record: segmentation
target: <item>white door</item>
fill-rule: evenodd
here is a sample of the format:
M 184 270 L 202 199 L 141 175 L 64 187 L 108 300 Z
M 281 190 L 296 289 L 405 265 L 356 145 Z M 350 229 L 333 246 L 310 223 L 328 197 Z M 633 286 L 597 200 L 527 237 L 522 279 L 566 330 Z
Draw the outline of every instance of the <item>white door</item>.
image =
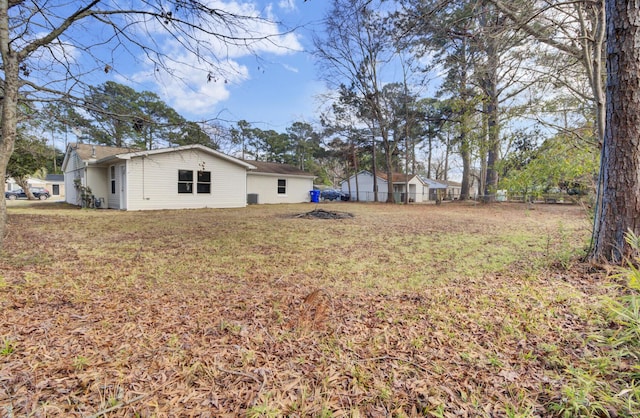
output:
M 119 207 L 122 211 L 127 209 L 127 201 L 126 196 L 127 186 L 126 169 L 126 165 L 120 165 L 120 198 Z

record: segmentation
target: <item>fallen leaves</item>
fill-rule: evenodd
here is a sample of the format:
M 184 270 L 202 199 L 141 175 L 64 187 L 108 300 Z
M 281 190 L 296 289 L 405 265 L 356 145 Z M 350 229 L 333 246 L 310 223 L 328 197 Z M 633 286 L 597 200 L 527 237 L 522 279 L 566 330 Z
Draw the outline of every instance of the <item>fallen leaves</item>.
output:
M 0 339 L 11 342 L 14 351 L 0 356 L 0 415 L 28 416 L 216 416 L 503 416 L 507 410 L 545 417 L 549 398 L 561 388 L 564 368 L 580 362 L 585 338 L 594 328 L 588 306 L 602 288 L 586 284 L 585 276 L 555 280 L 552 271 L 530 277 L 532 260 L 523 256 L 523 270 L 448 278 L 429 276 L 418 285 L 405 286 L 403 276 L 448 268 L 438 259 L 425 266 L 424 249 L 410 251 L 413 240 L 438 231 L 443 234 L 462 229 L 460 222 L 489 222 L 483 209 L 442 205 L 436 208 L 395 207 L 391 216 L 386 205 L 349 205 L 359 214 L 337 231 L 284 214 L 301 206 L 227 211 L 187 211 L 196 227 L 180 235 L 186 211 L 170 211 L 148 214 L 76 211 L 41 212 L 36 224 L 19 214 L 11 214 L 11 229 L 25 232 L 8 245 L 0 270 L 5 283 L 0 289 Z M 534 222 L 523 226 L 521 212 L 510 213 L 501 207 L 501 218 L 491 225 L 493 229 L 530 228 L 537 222 L 579 217 L 578 213 L 536 211 Z M 379 270 L 368 270 L 367 254 Z M 433 252 L 452 253 L 441 245 Z M 387 245 L 402 241 L 403 248 Z

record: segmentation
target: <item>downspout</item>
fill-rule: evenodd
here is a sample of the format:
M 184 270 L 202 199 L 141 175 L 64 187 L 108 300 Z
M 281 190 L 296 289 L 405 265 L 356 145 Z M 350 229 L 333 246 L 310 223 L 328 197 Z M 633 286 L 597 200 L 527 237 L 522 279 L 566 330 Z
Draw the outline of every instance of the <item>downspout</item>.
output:
M 142 158 L 142 199 L 145 200 L 146 200 L 145 193 L 145 157 L 147 157 L 143 155 Z

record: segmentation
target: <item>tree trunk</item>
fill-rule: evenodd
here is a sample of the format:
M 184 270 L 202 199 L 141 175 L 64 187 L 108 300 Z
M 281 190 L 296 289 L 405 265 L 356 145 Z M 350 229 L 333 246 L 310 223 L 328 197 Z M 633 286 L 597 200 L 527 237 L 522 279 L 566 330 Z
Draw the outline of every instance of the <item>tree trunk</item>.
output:
M 395 199 L 393 185 L 393 170 L 392 155 L 393 151 L 389 141 L 389 133 L 384 129 L 382 133 L 383 142 L 383 146 L 385 153 L 385 160 L 387 179 L 387 194 L 386 203 L 395 203 Z
M 359 183 L 358 179 L 359 167 L 357 154 L 355 145 L 352 143 L 353 160 L 354 164 L 355 183 L 356 197 L 356 201 L 360 202 L 359 195 Z M 351 196 L 351 189 L 349 192 Z M 349 181 L 349 185 L 350 187 L 350 183 Z
M 504 30 L 503 25 L 504 19 L 496 17 L 500 13 L 488 2 L 484 2 L 482 8 L 484 12 L 480 19 L 484 34 L 486 60 L 482 83 L 483 88 L 487 135 L 486 162 L 485 170 L 481 175 L 482 186 L 480 193 L 484 195 L 485 201 L 494 201 L 498 183 L 498 168 L 500 153 L 499 110 L 499 92 L 498 88 L 499 70 L 501 63 L 498 46 L 498 39 L 491 34 L 497 31 Z
M 30 190 L 27 177 L 17 177 L 19 178 L 14 178 L 14 179 L 19 186 L 23 189 L 28 200 L 35 200 L 35 198 L 33 194 Z
M 468 144 L 464 144 L 461 148 L 460 152 L 462 160 L 463 166 L 462 178 L 461 185 L 461 192 L 459 198 L 461 200 L 468 200 L 470 197 L 470 191 L 471 155 Z
M 428 136 L 428 150 L 427 171 L 427 178 L 433 178 L 432 175 L 432 138 L 431 127 L 429 127 Z
M 10 47 L 10 39 L 7 38 L 8 30 L 8 16 L 7 3 L 3 1 L 0 10 L 0 48 L 2 59 L 2 64 L 4 72 L 3 97 L 0 102 L 2 107 L 1 111 L 0 164 L 0 173 L 5 175 L 8 163 L 14 148 L 15 141 L 17 133 L 17 112 L 19 81 L 19 59 L 17 55 Z M 2 250 L 4 240 L 6 233 L 6 202 L 4 192 L 0 200 L 0 250 Z
M 486 175 L 484 183 L 483 193 L 487 201 L 494 201 L 498 185 L 498 167 L 500 155 L 500 137 L 498 119 L 498 98 L 496 76 L 497 78 L 497 67 L 491 69 L 494 73 L 489 75 L 486 88 L 487 98 L 487 124 L 488 144 L 486 168 Z
M 640 232 L 640 46 L 640 10 L 625 0 L 606 0 L 607 29 L 607 65 L 608 69 L 606 107 L 606 129 L 603 143 L 601 172 L 602 202 L 597 207 L 594 246 L 590 256 L 593 261 L 619 263 L 631 254 L 631 249 L 623 237 L 627 231 Z

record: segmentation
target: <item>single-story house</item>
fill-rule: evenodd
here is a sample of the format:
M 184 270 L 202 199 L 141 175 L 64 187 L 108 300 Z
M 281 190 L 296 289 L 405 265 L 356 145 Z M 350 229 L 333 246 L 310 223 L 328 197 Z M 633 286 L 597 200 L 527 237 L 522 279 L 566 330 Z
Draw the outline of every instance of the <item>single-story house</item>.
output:
M 290 165 L 278 163 L 258 161 L 249 161 L 245 160 L 245 162 L 255 167 L 247 172 L 247 201 L 251 204 L 262 204 L 295 203 L 308 202 L 310 199 L 310 191 L 313 190 L 313 183 L 315 176 L 296 167 Z
M 246 206 L 247 190 L 247 171 L 256 166 L 201 145 L 191 145 L 151 150 L 141 150 L 74 143 L 68 145 L 62 167 L 65 175 L 66 202 L 77 205 L 93 204 L 97 207 L 130 210 L 205 208 L 231 208 Z M 82 196 L 87 194 L 87 187 L 94 198 L 86 200 Z
M 403 202 L 408 185 L 409 201 L 419 203 L 428 200 L 429 194 L 428 186 L 419 175 L 410 175 L 399 173 L 392 173 L 392 180 L 394 197 L 396 202 Z M 364 170 L 341 182 L 341 191 L 351 194 L 351 200 L 368 201 L 374 201 L 373 174 L 368 171 Z M 378 201 L 383 202 L 387 200 L 388 188 L 387 173 L 377 173 Z M 356 191 L 356 177 L 358 186 Z
M 42 187 L 48 190 L 53 198 L 61 199 L 65 196 L 64 179 L 64 174 L 47 174 L 44 179 L 36 178 L 28 178 L 27 181 L 30 187 Z M 5 182 L 5 191 L 11 191 L 22 188 L 15 181 L 13 178 L 8 178 Z
M 245 207 L 247 203 L 295 203 L 308 202 L 310 198 L 309 192 L 313 187 L 313 175 L 284 164 L 246 161 L 232 157 L 202 145 L 191 145 L 151 150 L 143 150 L 74 143 L 68 145 L 62 167 L 65 174 L 66 202 L 77 205 L 93 205 L 97 207 L 127 210 Z

